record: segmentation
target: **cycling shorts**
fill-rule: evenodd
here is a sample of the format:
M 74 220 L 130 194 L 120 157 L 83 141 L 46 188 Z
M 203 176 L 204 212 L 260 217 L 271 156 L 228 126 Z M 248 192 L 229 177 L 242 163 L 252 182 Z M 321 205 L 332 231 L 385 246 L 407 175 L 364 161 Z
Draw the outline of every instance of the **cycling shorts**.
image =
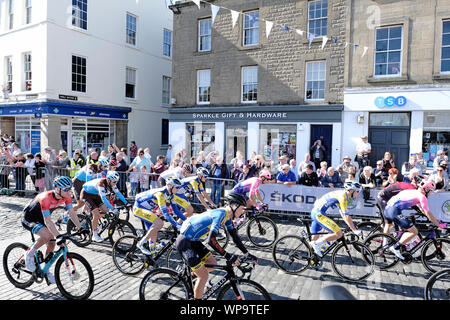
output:
M 83 189 L 81 192 L 80 197 L 81 200 L 87 205 L 91 212 L 92 211 L 96 209 L 99 208 L 103 205 L 103 202 L 100 196 L 101 195 L 95 195 L 87 192 Z
M 318 209 L 314 208 L 311 213 L 312 222 L 311 227 L 311 233 L 314 234 L 318 233 L 323 229 L 327 230 L 329 232 L 337 233 L 337 232 L 341 231 L 341 229 L 332 219 L 328 217 Z
M 38 222 L 30 222 L 23 218 L 22 219 L 22 225 L 26 230 L 30 231 L 34 234 L 37 234 L 43 229 L 47 227 L 42 223 Z
M 76 178 L 75 177 L 75 181 L 73 183 L 73 189 L 76 200 L 80 200 L 81 194 L 81 190 L 82 192 L 84 182 Z
M 175 194 L 173 197 L 173 199 L 171 201 L 176 203 L 179 207 L 185 210 L 190 206 L 192 205 L 190 203 L 184 194 Z
M 415 225 L 412 221 L 410 216 L 403 216 L 402 214 L 402 210 L 398 208 L 395 206 L 391 206 L 386 208 L 384 214 L 386 219 L 388 223 L 392 223 L 393 222 L 397 224 L 400 227 L 404 229 L 409 229 L 411 228 Z
M 150 210 L 134 206 L 133 210 L 133 214 L 138 218 L 143 221 L 146 229 L 148 231 L 158 217 L 158 215 Z
M 175 247 L 189 267 L 194 271 L 200 269 L 205 263 L 208 258 L 212 256 L 212 253 L 204 246 L 202 242 L 198 241 L 191 241 L 186 238 L 182 235 L 179 235 L 175 243 Z

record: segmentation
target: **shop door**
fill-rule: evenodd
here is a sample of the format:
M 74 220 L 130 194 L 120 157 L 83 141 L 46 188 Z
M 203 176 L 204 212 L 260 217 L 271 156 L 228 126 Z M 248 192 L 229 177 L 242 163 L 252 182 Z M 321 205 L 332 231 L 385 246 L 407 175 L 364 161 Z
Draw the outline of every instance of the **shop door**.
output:
M 314 145 L 315 141 L 319 140 L 319 138 L 322 142 L 322 144 L 325 148 L 325 161 L 329 164 L 327 165 L 331 166 L 332 152 L 332 136 L 333 126 L 331 125 L 311 125 L 311 131 L 310 148 Z
M 61 131 L 61 142 L 62 150 L 66 151 L 68 154 L 69 156 L 68 142 L 68 132 L 66 131 Z
M 390 152 L 395 162 L 397 168 L 400 170 L 403 163 L 408 161 L 409 155 L 409 148 L 410 132 L 409 128 L 381 128 L 371 127 L 369 130 L 369 143 L 371 144 L 372 150 L 369 158 L 371 167 L 375 167 L 376 161 L 383 159 L 385 152 Z
M 226 130 L 226 134 L 225 157 L 228 164 L 236 155 L 238 150 L 245 160 L 246 156 L 247 148 L 247 125 L 245 124 L 243 125 L 227 125 Z

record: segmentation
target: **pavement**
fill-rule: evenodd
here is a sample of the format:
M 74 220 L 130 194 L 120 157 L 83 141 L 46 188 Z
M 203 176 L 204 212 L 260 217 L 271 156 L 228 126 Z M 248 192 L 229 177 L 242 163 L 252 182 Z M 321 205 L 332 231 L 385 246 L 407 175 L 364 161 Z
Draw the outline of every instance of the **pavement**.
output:
M 367 280 L 357 283 L 343 281 L 333 272 L 328 257 L 324 262 L 324 268 L 320 271 L 309 269 L 298 275 L 289 275 L 279 270 L 273 261 L 271 249 L 259 249 L 247 241 L 243 241 L 250 252 L 259 258 L 259 263 L 253 271 L 252 279 L 264 286 L 274 300 L 319 300 L 321 288 L 336 284 L 344 287 L 359 300 L 423 300 L 423 290 L 430 275 L 419 261 L 406 265 L 400 263 L 390 270 L 384 271 L 376 270 Z M 95 287 L 90 300 L 138 300 L 138 289 L 145 272 L 135 277 L 125 276 L 117 270 L 113 263 L 111 255 L 111 246 L 108 240 L 101 243 L 91 243 L 87 248 L 80 248 L 70 243 L 70 250 L 79 253 L 88 260 L 93 269 L 95 280 Z M 10 243 L 17 242 L 30 243 L 30 235 L 28 231 L 23 230 L 20 223 L 22 210 L 31 199 L 12 196 L 0 196 L 0 253 L 2 257 L 5 249 Z M 44 280 L 40 285 L 36 283 L 26 289 L 18 289 L 11 284 L 6 277 L 2 266 L 0 270 L 0 300 L 65 300 L 55 285 L 47 286 Z M 279 237 L 288 234 L 298 234 L 300 228 L 299 223 L 291 220 L 275 219 L 279 230 Z M 138 228 L 142 228 L 140 223 L 131 216 L 130 221 Z M 55 219 L 64 211 L 57 208 L 53 215 Z M 238 253 L 238 249 L 230 249 L 234 246 L 231 242 L 227 250 Z M 240 232 L 245 240 L 245 232 Z

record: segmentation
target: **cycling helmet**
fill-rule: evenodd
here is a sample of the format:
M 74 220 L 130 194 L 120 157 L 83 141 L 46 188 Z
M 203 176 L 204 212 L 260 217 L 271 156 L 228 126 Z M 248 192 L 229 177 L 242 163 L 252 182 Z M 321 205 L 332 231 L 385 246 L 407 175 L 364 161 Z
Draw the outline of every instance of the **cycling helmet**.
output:
M 422 181 L 418 184 L 419 188 L 423 188 L 425 192 L 429 192 L 435 190 L 436 188 L 435 182 L 432 180 L 428 180 L 422 179 Z
M 272 177 L 271 173 L 267 170 L 262 170 L 259 175 L 260 178 L 265 178 L 269 180 L 273 179 L 272 178 Z
M 207 177 L 209 176 L 209 172 L 206 168 L 202 167 L 199 167 L 196 172 L 196 174 L 201 176 L 203 177 Z
M 241 194 L 233 192 L 230 192 L 225 198 L 231 206 L 231 204 L 238 204 L 236 205 L 241 206 L 245 207 L 247 205 L 247 201 L 245 197 Z
M 117 161 L 113 159 L 114 160 L 111 160 L 110 164 L 112 165 L 110 166 L 117 167 Z
M 359 183 L 351 181 L 346 181 L 344 185 L 345 190 L 349 191 L 351 190 L 355 191 L 360 192 L 362 187 L 361 186 Z
M 170 177 L 166 179 L 166 185 L 169 186 L 170 186 L 178 188 L 182 186 L 182 182 L 177 178 L 173 177 Z
M 73 185 L 72 181 L 69 177 L 65 176 L 59 176 L 54 179 L 53 185 L 54 187 L 58 187 L 64 189 L 71 188 Z
M 424 177 L 420 175 L 416 176 L 413 177 L 413 181 L 417 187 L 418 186 L 420 185 L 423 180 L 424 182 Z
M 110 165 L 110 161 L 106 158 L 102 158 L 104 159 L 99 160 L 99 164 L 100 164 L 105 167 L 109 165 Z
M 106 177 L 108 179 L 112 181 L 118 181 L 120 178 L 120 176 L 118 172 L 116 171 L 108 171 Z

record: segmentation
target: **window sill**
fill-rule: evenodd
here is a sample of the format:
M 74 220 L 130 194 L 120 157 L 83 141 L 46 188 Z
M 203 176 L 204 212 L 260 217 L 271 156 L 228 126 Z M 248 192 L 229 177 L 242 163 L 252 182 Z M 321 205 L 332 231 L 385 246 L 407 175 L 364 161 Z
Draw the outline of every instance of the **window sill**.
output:
M 198 51 L 198 50 L 194 52 L 193 55 L 195 56 L 199 56 L 212 54 L 215 53 L 211 50 L 207 51 Z
M 450 80 L 450 73 L 443 73 L 439 74 L 433 74 L 432 77 L 433 80 Z
M 246 51 L 257 50 L 262 49 L 262 45 L 260 44 L 256 44 L 258 45 L 251 45 L 245 46 L 241 45 L 239 48 L 240 51 Z
M 125 98 L 125 101 L 126 103 L 139 104 L 139 101 L 137 99 L 133 98 Z
M 311 44 L 317 44 L 317 43 L 321 45 L 323 42 L 323 36 L 317 36 L 312 40 Z M 309 45 L 309 39 L 307 38 L 308 34 L 307 32 L 305 35 L 306 36 L 301 37 L 303 38 L 302 43 L 305 45 Z
M 370 76 L 368 77 L 367 78 L 367 82 L 370 83 L 374 83 L 374 84 L 378 83 L 395 82 L 399 83 L 404 82 L 409 82 L 410 80 L 408 76 L 398 76 L 378 77 Z

